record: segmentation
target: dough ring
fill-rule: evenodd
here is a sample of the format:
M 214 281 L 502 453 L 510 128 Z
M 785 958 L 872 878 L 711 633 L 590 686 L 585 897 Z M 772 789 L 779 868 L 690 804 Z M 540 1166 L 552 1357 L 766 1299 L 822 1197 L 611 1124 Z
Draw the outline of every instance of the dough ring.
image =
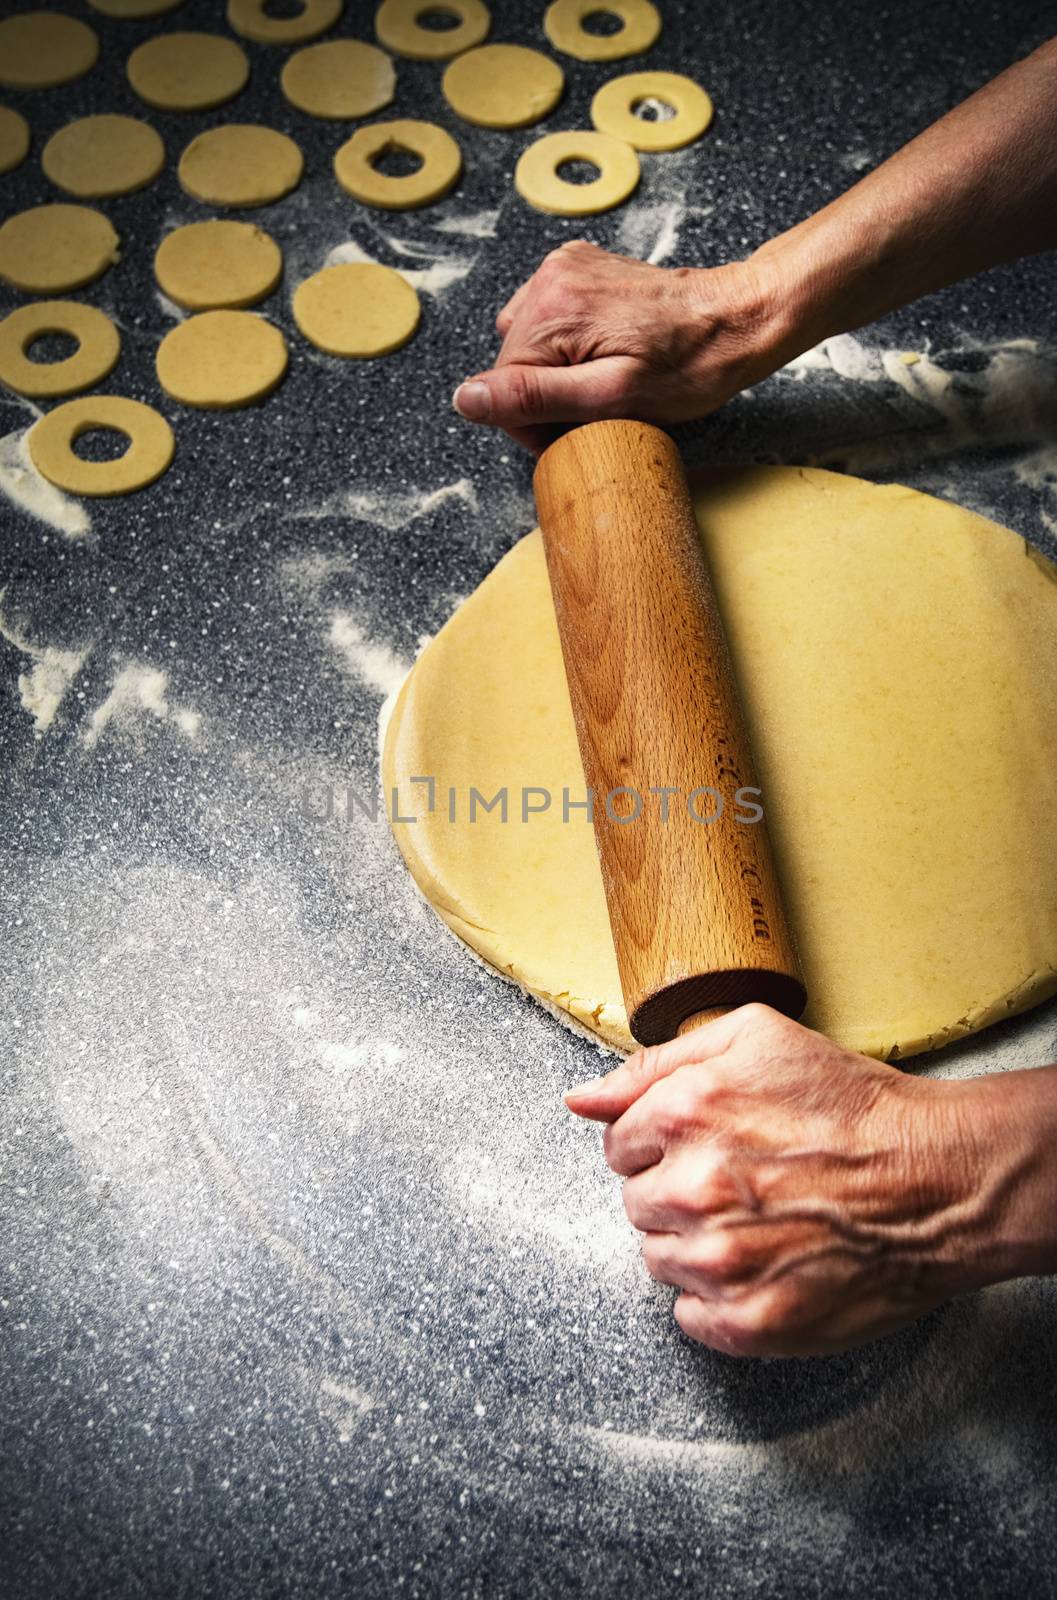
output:
M 635 190 L 640 178 L 640 165 L 636 154 L 628 142 L 594 131 L 569 131 L 546 135 L 530 146 L 519 159 L 515 172 L 515 184 L 519 194 L 538 210 L 568 216 L 592 214 L 609 210 L 624 201 Z M 587 183 L 570 183 L 559 176 L 558 170 L 564 163 L 584 160 L 599 168 L 599 178 Z
M 541 52 L 517 45 L 491 44 L 472 50 L 458 57 L 445 70 L 442 81 L 443 93 L 453 110 L 466 121 L 489 128 L 516 128 L 530 125 L 541 120 L 553 110 L 562 96 L 565 80 L 561 66 Z
M 405 210 L 428 205 L 450 192 L 461 174 L 462 156 L 458 144 L 443 128 L 427 122 L 406 119 L 372 124 L 357 131 L 338 151 L 334 160 L 334 170 L 341 186 L 358 201 L 383 209 Z M 404 151 L 421 157 L 423 165 L 409 176 L 391 177 L 376 170 L 375 161 L 388 151 Z
M 127 62 L 127 75 L 135 93 L 149 105 L 165 110 L 188 111 L 212 109 L 234 98 L 245 86 L 249 77 L 249 62 L 243 49 L 231 39 L 202 32 L 175 32 L 150 38 L 133 51 Z
M 414 334 L 420 322 L 420 305 L 416 292 L 398 271 L 380 264 L 350 263 L 326 267 L 300 284 L 293 298 L 293 315 L 302 333 L 315 347 L 336 356 L 365 359 L 390 354 L 405 345 Z
M 42 153 L 41 163 L 46 176 L 59 188 L 82 199 L 99 199 L 130 193 L 145 187 L 159 175 L 165 165 L 165 147 L 158 133 L 147 123 L 125 115 L 101 114 L 79 119 L 58 130 L 48 141 Z
M 154 257 L 155 277 L 162 291 L 180 306 L 193 311 L 245 307 L 260 301 L 273 291 L 282 277 L 283 259 L 279 247 L 267 233 L 252 224 L 230 220 L 212 220 L 180 226 L 164 238 Z
M 174 9 L 181 4 L 183 0 L 87 0 L 93 9 L 102 14 L 119 19 L 136 19 L 154 17 Z
M 157 351 L 156 367 L 159 380 L 169 395 L 185 404 L 203 409 L 233 409 L 253 404 L 271 393 L 285 374 L 288 359 L 285 341 L 281 332 L 259 314 L 237 310 L 213 310 L 191 317 L 176 326 L 163 339 Z
M 376 36 L 382 44 L 396 53 L 413 59 L 436 60 L 448 59 L 480 44 L 487 37 L 491 23 L 490 13 L 481 0 L 384 0 L 375 17 Z M 458 19 L 456 27 L 434 29 L 422 25 L 419 19 L 428 13 L 439 13 Z
M 15 89 L 43 89 L 65 84 L 82 76 L 94 66 L 99 54 L 99 40 L 93 29 L 78 19 L 51 11 L 35 11 L 7 17 L 0 22 L 0 84 Z
M 545 13 L 543 24 L 546 35 L 556 49 L 583 61 L 604 61 L 620 59 L 647 51 L 656 42 L 661 30 L 661 16 L 650 0 L 554 0 Z M 609 34 L 597 34 L 584 29 L 585 18 L 607 13 L 621 20 L 621 29 Z
M 154 408 L 134 400 L 108 395 L 93 395 L 64 403 L 41 418 L 29 431 L 27 442 L 32 461 L 43 477 L 68 493 L 89 496 L 121 495 L 143 488 L 164 473 L 174 456 L 174 437 L 169 423 Z M 97 462 L 84 460 L 71 449 L 78 436 L 98 428 L 110 429 L 126 435 L 130 441 L 127 451 L 117 459 Z
M 29 150 L 30 140 L 29 126 L 21 114 L 9 107 L 0 106 L 0 174 L 13 170 L 22 162 Z
M 710 97 L 701 87 L 684 75 L 668 72 L 651 71 L 624 75 L 611 80 L 596 92 L 591 105 L 591 119 L 599 131 L 624 140 L 639 151 L 668 151 L 688 145 L 702 135 L 712 123 L 714 109 Z M 651 101 L 673 108 L 675 115 L 664 119 L 650 120 L 636 114 L 636 107 Z
M 280 76 L 282 92 L 291 104 L 313 116 L 334 120 L 362 118 L 382 109 L 393 101 L 396 85 L 395 69 L 389 56 L 375 46 L 355 40 L 340 39 L 319 44 L 297 52 L 286 61 Z
M 233 31 L 256 42 L 281 45 L 300 43 L 316 38 L 334 26 L 341 14 L 343 0 L 301 0 L 303 8 L 300 14 L 293 17 L 271 17 L 266 10 L 266 0 L 228 0 L 227 19 Z
M 179 161 L 178 176 L 182 187 L 191 195 L 210 204 L 232 208 L 251 208 L 273 203 L 294 189 L 300 181 L 304 166 L 303 156 L 297 144 L 285 134 L 263 126 L 231 123 L 211 129 L 199 135 L 188 144 Z
M 0 381 L 22 395 L 37 398 L 64 396 L 90 387 L 105 377 L 115 366 L 120 352 L 120 339 L 115 325 L 101 310 L 81 302 L 54 300 L 19 307 L 0 322 Z M 65 334 L 78 341 L 79 348 L 66 359 L 51 362 L 32 359 L 26 352 L 36 339 L 46 334 Z
M 88 207 L 62 203 L 35 207 L 10 217 L 0 228 L 0 276 L 25 293 L 51 295 L 76 290 L 96 280 L 118 257 L 118 236 L 103 213 Z

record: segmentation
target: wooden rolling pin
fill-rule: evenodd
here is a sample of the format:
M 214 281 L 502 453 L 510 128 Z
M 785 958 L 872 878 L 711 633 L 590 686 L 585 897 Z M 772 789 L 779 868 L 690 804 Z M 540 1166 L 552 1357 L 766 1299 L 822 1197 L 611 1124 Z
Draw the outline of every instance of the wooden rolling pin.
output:
M 773 867 L 765 821 L 736 820 L 761 803 L 725 640 L 678 451 L 666 435 L 649 424 L 608 420 L 573 429 L 548 448 L 538 463 L 534 487 L 586 783 L 594 798 L 593 817 L 611 926 L 631 1032 L 641 1044 L 660 1043 L 732 1007 L 756 1000 L 798 1017 L 806 998 Z

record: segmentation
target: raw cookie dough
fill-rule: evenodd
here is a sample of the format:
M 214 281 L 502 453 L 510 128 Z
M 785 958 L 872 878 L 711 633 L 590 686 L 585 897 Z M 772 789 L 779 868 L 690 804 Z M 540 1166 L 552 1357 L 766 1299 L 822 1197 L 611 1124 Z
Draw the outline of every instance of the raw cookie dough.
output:
M 98 12 L 117 19 L 134 19 L 154 17 L 175 9 L 184 0 L 88 0 L 89 4 Z
M 710 97 L 701 87 L 684 75 L 667 72 L 652 71 L 624 75 L 609 81 L 594 96 L 591 107 L 592 122 L 598 130 L 624 140 L 639 151 L 668 151 L 688 145 L 702 135 L 712 123 L 714 109 Z M 676 115 L 664 119 L 650 120 L 636 114 L 635 106 L 651 101 L 670 106 Z
M 151 126 L 135 118 L 113 114 L 101 114 L 78 119 L 57 131 L 45 145 L 41 159 L 44 172 L 56 186 L 81 198 L 105 198 L 129 193 L 144 187 L 154 180 L 165 166 L 165 149 L 161 138 Z
M 30 140 L 29 126 L 21 114 L 11 108 L 0 106 L 0 174 L 13 170 L 22 162 L 29 150 Z
M 472 50 L 455 59 L 445 70 L 442 81 L 443 94 L 454 111 L 466 121 L 489 128 L 513 128 L 527 126 L 541 120 L 556 106 L 564 90 L 564 73 L 558 64 L 540 52 L 517 45 L 491 44 Z
M 281 251 L 269 234 L 249 223 L 224 220 L 213 220 L 183 225 L 165 237 L 154 258 L 154 273 L 161 290 L 177 304 L 192 311 L 245 307 L 256 303 L 272 292 L 282 276 L 283 263 Z
M 515 185 L 519 193 L 538 210 L 568 216 L 592 214 L 609 210 L 627 199 L 639 182 L 641 169 L 636 153 L 627 142 L 599 132 L 571 131 L 545 135 L 524 151 L 515 168 Z M 558 176 L 558 168 L 569 161 L 588 161 L 600 169 L 598 179 L 585 183 L 570 183 Z
M 384 0 L 375 17 L 375 33 L 381 43 L 398 54 L 414 59 L 437 60 L 448 59 L 482 43 L 490 30 L 490 13 L 481 0 Z M 419 19 L 428 13 L 440 13 L 459 19 L 455 27 L 435 28 L 423 26 Z
M 40 474 L 68 493 L 90 496 L 121 495 L 144 487 L 160 476 L 170 465 L 174 451 L 173 431 L 165 418 L 149 406 L 135 400 L 107 395 L 93 395 L 64 403 L 44 416 L 31 428 L 27 440 L 30 457 Z M 128 436 L 130 443 L 125 453 L 114 460 L 94 462 L 80 458 L 71 447 L 80 435 L 98 428 L 113 429 Z
M 661 31 L 661 19 L 657 8 L 648 0 L 554 0 L 544 15 L 544 31 L 555 48 L 578 59 L 588 61 L 608 61 L 643 53 L 654 44 Z M 622 27 L 609 35 L 589 32 L 583 25 L 586 18 L 601 14 L 613 15 L 621 21 Z
M 94 30 L 80 20 L 55 12 L 39 11 L 23 13 L 0 20 L 0 85 L 18 89 L 44 89 L 64 84 L 80 77 L 92 68 L 99 56 L 99 42 Z
M 181 185 L 188 193 L 210 204 L 234 208 L 252 208 L 272 203 L 294 189 L 300 181 L 304 165 L 302 153 L 296 143 L 286 135 L 268 128 L 254 125 L 229 124 L 203 132 L 189 143 L 179 161 L 178 174 Z
M 33 294 L 50 295 L 72 291 L 96 280 L 118 257 L 118 236 L 106 216 L 91 207 L 61 203 L 38 206 L 16 214 L 0 226 L 0 276 L 22 291 Z
M 769 830 L 810 997 L 806 1021 L 846 1046 L 890 1058 L 933 1048 L 1041 1001 L 1057 987 L 1057 569 L 1013 533 L 943 500 L 816 469 L 745 467 L 697 475 L 693 495 L 756 754 Z M 445 922 L 492 966 L 620 1049 L 631 1048 L 592 831 L 583 810 L 562 819 L 562 789 L 582 802 L 585 789 L 539 532 L 517 544 L 419 656 L 390 717 L 383 758 L 384 793 L 399 787 L 400 813 L 419 820 L 393 829 L 414 877 Z M 509 790 L 509 821 L 496 810 L 466 820 L 470 785 L 490 800 L 504 784 Z M 550 810 L 521 822 L 521 785 L 546 788 L 555 798 Z M 411 776 L 432 775 L 438 796 L 433 814 Z M 457 789 L 457 823 L 448 821 L 448 786 Z
M 434 124 L 410 119 L 404 119 L 369 125 L 359 130 L 338 150 L 334 160 L 335 173 L 341 186 L 357 200 L 382 209 L 412 209 L 430 204 L 446 195 L 457 182 L 462 170 L 462 156 L 458 144 L 444 129 Z M 376 170 L 374 162 L 390 150 L 406 151 L 422 157 L 422 166 L 408 176 L 390 177 Z
M 420 307 L 417 293 L 397 271 L 383 265 L 350 263 L 326 267 L 300 284 L 293 298 L 293 313 L 299 329 L 312 344 L 331 354 L 344 357 L 369 358 L 391 353 L 409 342 L 420 322 Z
M 258 314 L 234 310 L 213 310 L 191 317 L 171 330 L 163 339 L 157 351 L 156 364 L 159 381 L 172 397 L 188 405 L 210 409 L 233 409 L 257 402 L 272 392 L 284 375 L 288 359 L 285 341 L 280 331 Z
M 230 39 L 202 32 L 176 32 L 151 38 L 134 50 L 128 59 L 127 72 L 132 88 L 147 104 L 163 109 L 193 111 L 214 108 L 236 97 L 247 84 L 250 65 L 243 49 Z
M 284 45 L 304 42 L 317 37 L 335 25 L 341 13 L 343 0 L 301 0 L 304 9 L 294 17 L 273 17 L 266 14 L 266 0 L 228 0 L 227 19 L 233 31 L 256 42 Z
M 114 368 L 120 352 L 120 339 L 114 323 L 99 309 L 76 301 L 55 300 L 39 302 L 16 309 L 0 322 L 0 381 L 22 395 L 37 398 L 64 396 L 93 386 Z M 78 342 L 79 348 L 69 357 L 55 361 L 40 361 L 26 353 L 35 340 L 47 334 L 67 334 Z
M 281 70 L 280 83 L 285 97 L 296 107 L 314 116 L 329 119 L 358 119 L 372 114 L 390 104 L 395 95 L 396 75 L 392 60 L 375 46 L 355 40 L 342 39 L 311 46 L 292 55 Z

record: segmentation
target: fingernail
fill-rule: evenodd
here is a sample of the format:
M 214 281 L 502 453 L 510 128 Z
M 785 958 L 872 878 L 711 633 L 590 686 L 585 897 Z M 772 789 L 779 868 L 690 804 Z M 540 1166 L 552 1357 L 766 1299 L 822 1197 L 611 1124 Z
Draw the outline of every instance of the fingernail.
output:
M 608 1074 L 574 1087 L 566 1092 L 564 1098 L 567 1100 L 597 1093 L 606 1083 Z
M 455 392 L 452 403 L 457 412 L 467 420 L 484 421 L 489 417 L 491 410 L 491 400 L 489 388 L 485 383 L 478 381 L 471 381 L 461 385 Z

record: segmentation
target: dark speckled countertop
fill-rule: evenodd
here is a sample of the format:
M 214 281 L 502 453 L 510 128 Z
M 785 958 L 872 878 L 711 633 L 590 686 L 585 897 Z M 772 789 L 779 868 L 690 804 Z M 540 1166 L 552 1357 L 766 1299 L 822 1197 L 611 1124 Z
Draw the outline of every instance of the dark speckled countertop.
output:
M 531 522 L 530 462 L 500 438 L 460 423 L 448 406 L 456 381 L 490 360 L 495 309 L 547 250 L 575 234 L 667 263 L 722 263 L 813 210 L 1054 27 L 1052 7 L 1023 0 L 894 4 L 662 0 L 666 29 L 648 64 L 690 72 L 713 93 L 718 118 L 700 147 L 645 160 L 642 188 L 626 207 L 579 225 L 532 213 L 511 190 L 515 159 L 534 134 L 460 128 L 440 98 L 439 67 L 400 61 L 397 110 L 451 126 L 467 154 L 463 183 L 439 206 L 405 215 L 366 212 L 337 189 L 328 163 L 344 132 L 287 107 L 276 86 L 283 51 L 250 45 L 251 87 L 221 114 L 145 114 L 164 135 L 171 163 L 153 188 L 104 205 L 122 237 L 122 261 L 83 296 L 120 322 L 124 354 L 105 388 L 158 404 L 178 436 L 174 468 L 151 489 L 124 501 L 0 507 L 0 993 L 0 1593 L 7 1597 L 651 1594 L 1000 1596 L 1051 1593 L 1056 1560 L 1057 1295 L 1032 1281 L 958 1302 L 887 1342 L 824 1362 L 736 1363 L 688 1344 L 671 1322 L 669 1294 L 646 1280 L 595 1133 L 561 1111 L 560 1090 L 597 1069 L 600 1057 L 444 938 L 414 895 L 384 824 L 306 821 L 305 788 L 373 783 L 379 707 L 416 650 Z M 827 346 L 681 437 L 690 459 L 824 461 L 947 495 L 1008 523 L 1052 553 L 1057 522 L 1057 344 L 1052 257 L 995 271 Z M 264 306 L 291 341 L 290 376 L 267 404 L 234 414 L 195 414 L 167 401 L 154 380 L 153 351 L 173 318 L 154 290 L 150 259 L 168 228 L 210 213 L 180 191 L 171 165 L 190 136 L 227 115 L 283 127 L 303 144 L 307 176 L 294 195 L 256 215 L 285 249 L 286 281 Z M 389 360 L 348 366 L 307 349 L 290 318 L 290 289 L 339 245 L 419 275 L 424 321 L 414 342 Z M 38 159 L 48 133 L 89 110 L 141 111 L 121 71 L 132 45 L 159 28 L 224 26 L 210 0 L 188 0 L 155 23 L 91 21 L 103 40 L 102 63 L 78 84 L 34 95 L 5 94 L 33 123 L 32 157 L 0 182 L 5 212 L 53 198 Z M 960 1074 L 1055 1059 L 1054 1006 L 946 1053 L 926 1070 Z M 548 128 L 585 126 L 590 95 L 614 68 L 566 62 L 569 90 Z M 539 44 L 542 5 L 496 0 L 494 37 Z M 9 484 L 32 408 L 2 393 L 0 470 Z M 349 3 L 338 33 L 370 37 L 372 7 Z M 882 352 L 910 350 L 924 358 L 895 377 Z

